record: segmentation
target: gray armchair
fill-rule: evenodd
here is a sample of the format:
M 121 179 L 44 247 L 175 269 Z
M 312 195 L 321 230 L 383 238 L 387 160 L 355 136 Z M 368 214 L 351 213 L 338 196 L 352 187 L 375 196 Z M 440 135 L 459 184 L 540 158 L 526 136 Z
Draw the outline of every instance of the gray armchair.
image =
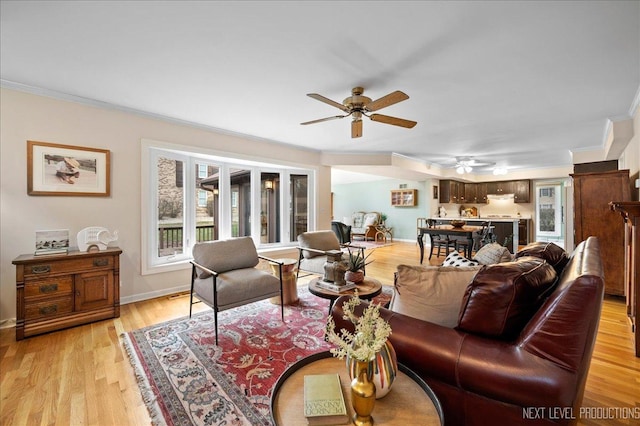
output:
M 261 259 L 278 264 L 280 269 L 279 277 L 282 277 L 283 262 L 258 255 L 255 245 L 250 237 L 241 237 L 223 240 L 195 244 L 193 251 L 190 304 L 190 318 L 192 314 L 192 305 L 200 301 L 211 307 L 214 311 L 215 332 L 216 346 L 218 342 L 218 312 L 276 296 L 280 296 L 281 317 L 284 322 L 283 284 L 282 279 L 256 267 Z M 194 302 L 194 294 L 198 300 Z
M 341 244 L 333 231 L 329 230 L 319 231 L 304 232 L 298 236 L 298 247 L 299 255 L 296 279 L 298 278 L 301 271 L 322 275 L 324 274 L 324 265 L 327 260 L 327 252 L 334 250 L 340 251 L 343 247 L 348 247 L 351 249 L 360 250 L 363 257 L 364 255 L 364 247 L 356 246 L 349 244 Z M 343 253 L 343 259 L 348 259 L 348 253 Z

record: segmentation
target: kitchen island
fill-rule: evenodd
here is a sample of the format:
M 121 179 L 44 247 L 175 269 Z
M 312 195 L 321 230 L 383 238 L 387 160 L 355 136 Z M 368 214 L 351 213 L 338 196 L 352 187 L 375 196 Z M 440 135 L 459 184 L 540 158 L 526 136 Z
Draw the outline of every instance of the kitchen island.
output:
M 504 215 L 500 216 L 488 215 L 479 217 L 456 217 L 452 216 L 440 217 L 432 217 L 431 219 L 435 220 L 437 224 L 448 224 L 453 220 L 465 220 L 468 225 L 475 226 L 479 226 L 484 222 L 490 221 L 491 225 L 495 227 L 493 232 L 496 237 L 496 242 L 504 246 L 507 238 L 507 247 L 512 254 L 517 252 L 520 239 L 520 227 L 519 225 L 521 220 L 528 220 L 530 218 Z

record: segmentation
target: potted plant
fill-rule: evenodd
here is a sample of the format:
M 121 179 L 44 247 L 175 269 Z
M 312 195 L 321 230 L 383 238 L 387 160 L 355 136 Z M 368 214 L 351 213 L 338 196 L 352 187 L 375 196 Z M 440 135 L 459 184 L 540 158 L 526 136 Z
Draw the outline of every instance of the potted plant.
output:
M 381 213 L 381 224 L 382 226 L 386 226 L 387 215 L 383 213 Z
M 345 274 L 345 280 L 350 281 L 356 283 L 361 283 L 364 279 L 364 272 L 365 266 L 371 262 L 367 262 L 368 257 L 370 256 L 372 252 L 365 256 L 363 250 L 358 250 L 353 253 L 350 249 L 349 252 L 347 262 L 347 270 Z

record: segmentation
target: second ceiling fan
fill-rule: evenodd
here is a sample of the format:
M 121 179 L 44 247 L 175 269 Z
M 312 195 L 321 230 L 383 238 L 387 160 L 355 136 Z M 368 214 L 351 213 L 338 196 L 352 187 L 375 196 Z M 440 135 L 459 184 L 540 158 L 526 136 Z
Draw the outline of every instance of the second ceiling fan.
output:
M 343 100 L 342 104 L 334 101 L 321 95 L 314 93 L 307 94 L 307 96 L 328 104 L 342 110 L 345 114 L 300 123 L 304 125 L 312 124 L 352 116 L 351 133 L 351 138 L 357 138 L 362 136 L 362 117 L 364 116 L 374 121 L 407 128 L 413 128 L 418 122 L 380 114 L 370 114 L 370 113 L 408 99 L 410 97 L 401 91 L 395 91 L 374 101 L 370 98 L 363 95 L 364 89 L 361 87 L 356 87 L 352 89 L 352 95 Z

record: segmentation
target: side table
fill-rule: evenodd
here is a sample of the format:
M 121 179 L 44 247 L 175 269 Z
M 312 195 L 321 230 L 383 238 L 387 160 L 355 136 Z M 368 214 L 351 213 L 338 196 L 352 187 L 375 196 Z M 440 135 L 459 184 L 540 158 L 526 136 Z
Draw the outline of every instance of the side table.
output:
M 289 258 L 284 258 L 280 259 L 274 259 L 284 263 L 282 267 L 283 293 L 283 300 L 285 305 L 293 304 L 298 302 L 298 298 L 296 282 L 296 276 L 294 271 L 297 260 Z M 270 262 L 273 274 L 277 277 L 279 277 L 280 269 L 278 263 Z M 271 303 L 280 304 L 280 297 L 274 297 L 270 299 Z
M 377 279 L 365 277 L 362 283 L 358 284 L 356 289 L 353 289 L 338 293 L 332 291 L 318 286 L 317 282 L 323 278 L 320 277 L 316 277 L 309 282 L 308 287 L 310 293 L 318 297 L 330 300 L 329 307 L 329 313 L 330 315 L 333 303 L 340 297 L 344 295 L 354 295 L 357 288 L 359 298 L 365 300 L 370 300 L 382 292 L 382 284 Z
M 387 228 L 386 226 L 382 225 L 378 225 L 376 228 L 376 233 L 374 239 L 377 243 L 379 237 L 385 244 L 387 241 L 387 237 L 391 241 L 393 241 L 393 228 L 391 227 Z
M 353 416 L 353 409 L 351 403 L 350 378 L 344 361 L 333 357 L 330 352 L 326 351 L 306 357 L 295 363 L 284 372 L 274 386 L 271 401 L 271 411 L 273 423 L 277 425 L 307 425 L 303 408 L 304 400 L 302 389 L 305 375 L 316 374 L 338 373 L 341 379 L 342 389 L 349 416 Z M 398 363 L 399 370 L 390 392 L 383 398 L 376 400 L 372 415 L 376 425 L 397 425 L 418 424 L 427 426 L 432 425 L 442 425 L 443 414 L 441 404 L 432 389 L 414 372 L 402 364 Z

